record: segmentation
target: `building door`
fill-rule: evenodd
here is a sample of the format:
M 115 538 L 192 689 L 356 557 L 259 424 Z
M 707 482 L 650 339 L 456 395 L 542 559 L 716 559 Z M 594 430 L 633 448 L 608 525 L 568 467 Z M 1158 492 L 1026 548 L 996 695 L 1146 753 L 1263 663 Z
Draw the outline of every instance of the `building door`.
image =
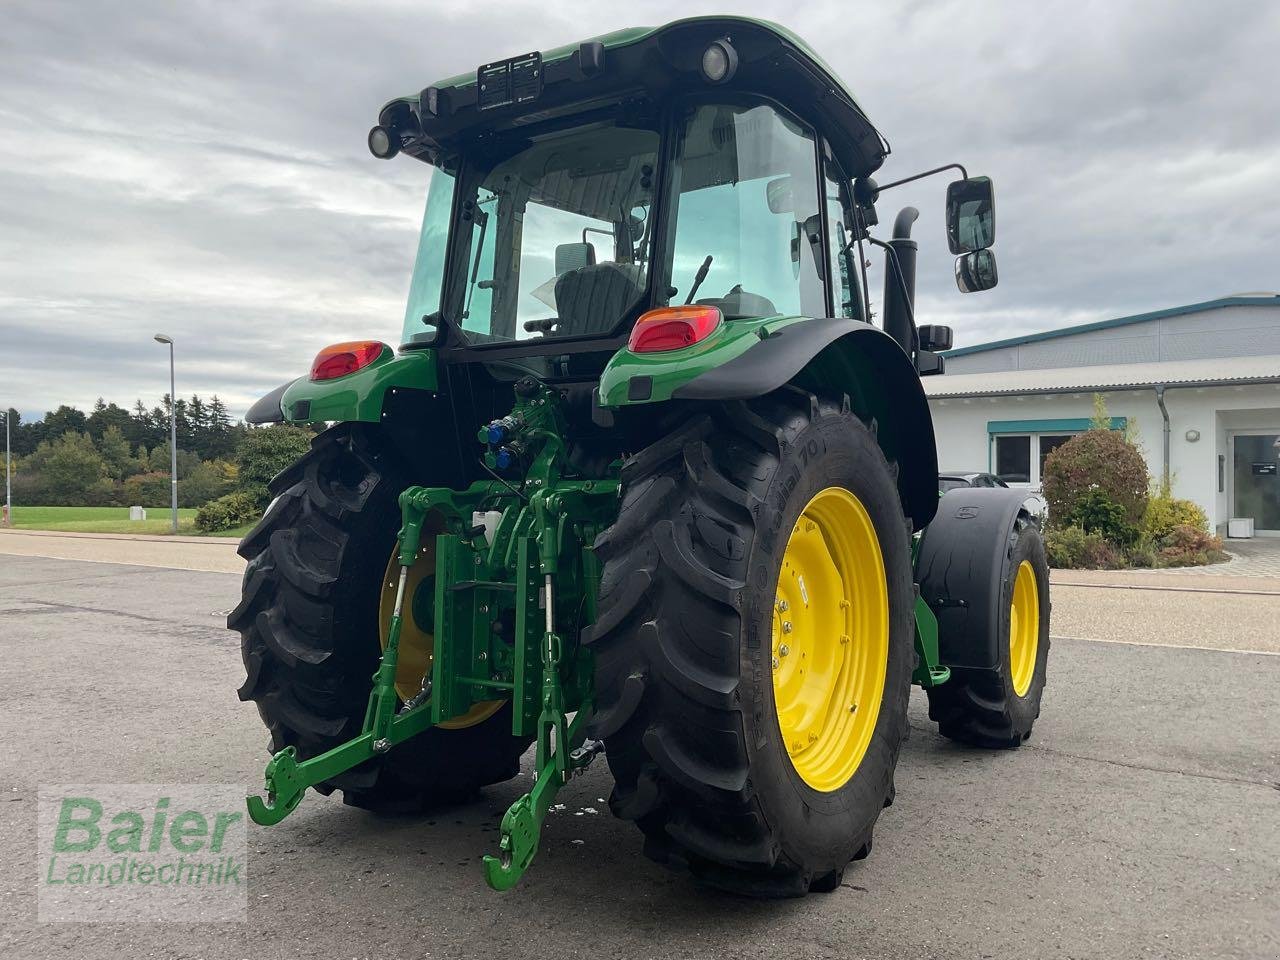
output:
M 1280 434 L 1259 432 L 1238 432 L 1232 437 L 1233 460 L 1232 517 L 1253 517 L 1255 533 L 1280 536 Z

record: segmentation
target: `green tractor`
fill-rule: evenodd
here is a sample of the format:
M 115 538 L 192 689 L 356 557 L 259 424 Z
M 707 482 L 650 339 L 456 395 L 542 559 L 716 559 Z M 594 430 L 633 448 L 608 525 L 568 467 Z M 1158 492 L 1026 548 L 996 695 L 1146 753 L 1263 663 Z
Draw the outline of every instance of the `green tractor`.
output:
M 240 549 L 247 561 L 242 600 L 228 621 L 241 634 L 247 675 L 239 697 L 254 701 L 273 739 L 264 797 L 249 797 L 251 819 L 273 825 L 297 807 L 308 786 L 372 811 L 415 811 L 473 796 L 478 788 L 514 778 L 530 745 L 536 745 L 533 788 L 508 809 L 485 878 L 494 889 L 510 888 L 530 866 L 557 790 L 602 754 L 614 779 L 610 809 L 642 831 L 645 854 L 715 887 L 755 896 L 791 896 L 836 888 L 848 863 L 868 855 L 880 810 L 891 805 L 911 683 L 923 686 L 942 735 L 983 748 L 1018 747 L 1038 717 L 1049 646 L 1048 573 L 1039 529 L 1015 490 L 961 489 L 939 496 L 934 432 L 920 376 L 941 372 L 951 330 L 915 320 L 915 209 L 899 212 L 889 240 L 872 237 L 882 186 L 872 180 L 888 145 L 832 70 L 799 38 L 772 23 L 703 16 L 491 63 L 385 105 L 368 143 L 380 159 L 404 154 L 433 167 L 400 346 L 365 340 L 322 349 L 309 373 L 258 401 L 251 422 L 330 423 L 307 454 L 273 480 L 271 507 Z M 995 285 L 993 186 L 953 164 L 945 221 L 962 291 Z M 882 323 L 874 326 L 866 276 L 868 245 L 886 252 Z

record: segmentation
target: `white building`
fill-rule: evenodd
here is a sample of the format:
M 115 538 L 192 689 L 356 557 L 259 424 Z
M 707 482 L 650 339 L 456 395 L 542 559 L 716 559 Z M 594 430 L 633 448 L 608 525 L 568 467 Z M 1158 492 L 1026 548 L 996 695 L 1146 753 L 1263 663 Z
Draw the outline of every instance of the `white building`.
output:
M 924 379 L 934 419 L 940 467 L 946 472 L 986 471 L 1038 489 L 1044 457 L 1058 444 L 1089 427 L 1095 393 L 1102 393 L 1116 426 L 1133 420 L 1153 478 L 1169 475 L 1174 494 L 1201 504 L 1215 529 L 1224 534 L 1229 518 L 1252 518 L 1258 535 L 1280 534 L 1280 294 L 1240 294 L 1211 301 L 955 349 L 946 354 L 946 374 Z

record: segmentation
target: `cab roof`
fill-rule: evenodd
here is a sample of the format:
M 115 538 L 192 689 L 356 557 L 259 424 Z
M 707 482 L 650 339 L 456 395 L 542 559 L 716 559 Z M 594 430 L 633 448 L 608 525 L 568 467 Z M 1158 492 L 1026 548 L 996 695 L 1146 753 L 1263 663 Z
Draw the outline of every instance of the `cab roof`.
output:
M 815 126 L 827 139 L 848 175 L 867 175 L 880 166 L 890 150 L 845 83 L 803 39 L 777 23 L 745 17 L 707 16 L 680 19 L 659 27 L 631 27 L 549 50 L 478 67 L 476 71 L 440 80 L 414 95 L 393 99 L 382 108 L 378 121 L 400 135 L 403 151 L 433 164 L 443 155 L 462 151 L 477 138 L 549 119 L 626 101 L 658 103 L 669 97 L 702 89 L 771 97 Z M 713 86 L 701 75 L 701 53 L 715 40 L 729 41 L 738 57 L 737 70 L 727 82 Z M 524 87 L 509 101 L 495 103 L 491 92 L 481 95 L 479 73 L 505 69 L 523 70 Z

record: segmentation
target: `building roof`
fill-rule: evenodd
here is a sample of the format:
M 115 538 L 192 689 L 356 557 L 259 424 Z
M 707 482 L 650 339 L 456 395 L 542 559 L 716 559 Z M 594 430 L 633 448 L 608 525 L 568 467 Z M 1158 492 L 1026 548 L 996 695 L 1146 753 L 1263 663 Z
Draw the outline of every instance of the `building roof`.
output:
M 1143 313 L 1135 315 L 1071 326 L 953 349 L 945 352 L 943 356 L 960 356 L 1117 327 L 1226 307 L 1239 306 L 1267 306 L 1280 307 L 1280 294 L 1270 293 L 1252 293 L 1223 297 L 1208 301 Z
M 966 397 L 1087 392 L 1159 386 L 1180 386 L 1241 385 L 1263 383 L 1280 383 L 1280 355 L 1259 356 L 1036 369 L 1013 370 L 925 377 L 922 382 L 929 398 Z

